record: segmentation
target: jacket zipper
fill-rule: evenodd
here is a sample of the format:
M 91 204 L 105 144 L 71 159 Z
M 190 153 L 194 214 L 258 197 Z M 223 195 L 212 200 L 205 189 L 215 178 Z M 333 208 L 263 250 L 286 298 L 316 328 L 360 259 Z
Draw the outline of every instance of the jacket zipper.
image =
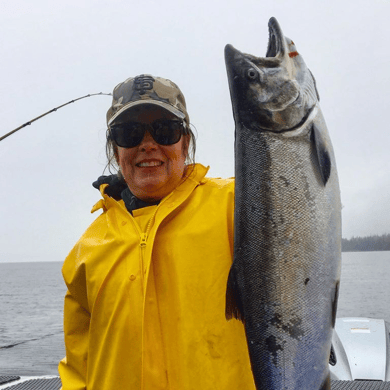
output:
M 140 253 L 141 257 L 140 259 L 141 275 L 141 279 L 143 288 L 145 287 L 144 285 L 146 270 L 144 267 L 145 265 L 144 263 L 145 253 L 147 242 L 148 236 L 150 232 L 152 225 L 152 223 L 154 220 L 158 210 L 162 203 L 160 203 L 155 210 L 148 222 L 146 229 L 146 231 L 141 233 L 140 236 Z M 172 192 L 164 201 L 164 202 L 168 199 L 169 199 L 172 194 Z
M 147 242 L 148 235 L 150 232 L 152 223 L 159 208 L 161 204 L 161 202 L 157 207 L 149 221 L 147 225 L 146 232 L 141 232 L 140 237 L 140 263 L 141 279 L 142 287 L 145 292 L 144 300 L 146 296 L 146 289 L 144 284 L 145 278 L 144 274 L 146 274 L 146 270 L 144 270 L 144 259 Z M 141 344 L 142 342 L 141 353 L 141 390 L 144 390 L 144 372 L 143 374 L 144 368 L 144 334 L 142 329 L 142 338 Z M 144 314 L 143 312 L 142 325 L 143 330 L 144 324 Z

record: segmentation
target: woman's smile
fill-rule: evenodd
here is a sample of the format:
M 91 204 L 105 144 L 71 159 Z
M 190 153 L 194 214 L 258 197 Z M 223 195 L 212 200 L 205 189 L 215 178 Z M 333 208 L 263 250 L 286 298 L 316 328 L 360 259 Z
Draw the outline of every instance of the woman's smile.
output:
M 164 162 L 157 160 L 144 160 L 136 164 L 136 166 L 140 168 L 149 168 L 158 167 L 164 164 L 162 163 Z

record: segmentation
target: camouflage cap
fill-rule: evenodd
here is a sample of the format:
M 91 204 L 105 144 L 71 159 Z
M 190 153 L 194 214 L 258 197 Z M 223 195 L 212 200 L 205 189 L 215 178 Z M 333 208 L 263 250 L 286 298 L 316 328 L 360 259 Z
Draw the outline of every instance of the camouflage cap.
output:
M 112 105 L 107 113 L 107 124 L 108 126 L 120 115 L 132 107 L 142 104 L 152 104 L 163 108 L 169 111 L 178 117 L 185 120 L 189 126 L 189 117 L 186 109 L 186 105 L 184 96 L 177 85 L 168 79 L 143 74 L 138 76 L 129 78 L 115 87 L 113 93 L 113 98 Z

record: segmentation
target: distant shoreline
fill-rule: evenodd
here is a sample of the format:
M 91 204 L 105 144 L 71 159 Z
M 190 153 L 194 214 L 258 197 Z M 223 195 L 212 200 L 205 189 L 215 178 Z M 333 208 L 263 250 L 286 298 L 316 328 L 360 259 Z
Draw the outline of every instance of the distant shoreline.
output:
M 384 251 L 382 252 L 389 251 L 390 253 L 390 250 L 388 249 L 379 249 L 375 250 L 371 249 L 365 250 L 367 249 L 364 249 L 360 250 L 342 250 L 342 253 L 355 252 L 377 252 Z
M 349 239 L 342 238 L 342 252 L 356 252 L 379 251 L 390 251 L 390 234 L 384 234 L 382 235 L 377 235 L 362 237 L 353 237 Z

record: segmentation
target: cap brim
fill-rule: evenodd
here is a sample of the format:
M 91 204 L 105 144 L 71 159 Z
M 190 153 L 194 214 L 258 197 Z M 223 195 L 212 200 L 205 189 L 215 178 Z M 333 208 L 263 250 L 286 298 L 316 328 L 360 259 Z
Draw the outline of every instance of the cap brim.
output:
M 137 101 L 128 103 L 112 116 L 108 122 L 108 126 L 116 119 L 125 112 L 129 110 L 129 109 L 139 105 L 153 105 L 158 106 L 170 112 L 176 116 L 182 119 L 185 119 L 186 117 L 184 113 L 172 106 L 166 103 L 155 100 L 139 100 Z

